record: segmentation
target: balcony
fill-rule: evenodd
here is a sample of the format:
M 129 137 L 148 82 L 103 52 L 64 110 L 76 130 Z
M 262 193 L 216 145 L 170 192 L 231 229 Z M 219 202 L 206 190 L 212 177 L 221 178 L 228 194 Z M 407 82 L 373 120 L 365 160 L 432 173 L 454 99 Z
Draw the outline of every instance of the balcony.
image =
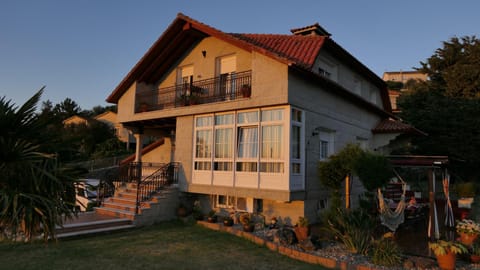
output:
M 161 88 L 155 91 L 148 91 L 136 94 L 136 113 L 188 106 L 233 100 L 249 98 L 251 94 L 251 71 L 245 71 L 232 74 L 226 74 L 213 78 L 181 84 L 165 88 Z

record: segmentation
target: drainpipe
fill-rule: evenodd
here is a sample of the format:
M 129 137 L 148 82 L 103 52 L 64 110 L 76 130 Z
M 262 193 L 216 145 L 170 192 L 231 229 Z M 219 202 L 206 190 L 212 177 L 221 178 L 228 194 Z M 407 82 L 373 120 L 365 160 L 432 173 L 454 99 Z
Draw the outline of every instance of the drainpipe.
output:
M 349 174 L 348 173 L 345 179 L 345 207 L 346 209 L 350 209 L 351 204 L 350 202 L 351 184 L 351 175 Z

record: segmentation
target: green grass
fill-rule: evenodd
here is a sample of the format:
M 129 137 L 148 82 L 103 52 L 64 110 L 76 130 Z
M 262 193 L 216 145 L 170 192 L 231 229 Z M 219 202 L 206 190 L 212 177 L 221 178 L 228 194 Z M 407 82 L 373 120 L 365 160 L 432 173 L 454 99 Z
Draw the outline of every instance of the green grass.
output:
M 211 230 L 195 225 L 184 224 L 180 222 L 168 222 L 144 228 L 123 232 L 72 239 L 49 243 L 48 245 L 39 242 L 31 244 L 0 242 L 0 269 L 33 269 L 37 270 L 46 269 L 83 269 L 87 270 L 134 269 L 237 269 L 273 269 L 277 270 L 308 269 L 326 269 L 317 265 L 313 265 L 294 260 L 286 257 L 238 237 L 225 233 Z

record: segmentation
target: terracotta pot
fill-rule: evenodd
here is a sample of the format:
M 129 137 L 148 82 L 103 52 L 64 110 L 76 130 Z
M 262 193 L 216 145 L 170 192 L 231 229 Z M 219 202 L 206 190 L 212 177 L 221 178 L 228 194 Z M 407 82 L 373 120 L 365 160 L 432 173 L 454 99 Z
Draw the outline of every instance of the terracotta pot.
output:
M 455 269 L 456 261 L 456 254 L 455 254 L 450 251 L 447 254 L 443 255 L 436 255 L 438 264 L 440 269 L 447 270 L 453 270 Z
M 228 226 L 229 227 L 233 226 L 233 219 L 225 219 L 223 220 L 224 226 Z
M 294 230 L 296 236 L 298 241 L 301 242 L 307 239 L 308 237 L 308 231 L 309 233 L 308 227 L 295 227 Z
M 475 255 L 473 253 L 470 257 L 471 262 L 474 263 L 479 263 L 480 261 L 480 257 L 479 255 Z
M 187 215 L 187 209 L 184 207 L 179 207 L 177 210 L 177 216 L 182 217 L 186 217 Z
M 243 230 L 246 232 L 253 232 L 254 230 L 254 225 L 252 224 L 244 224 L 243 226 Z
M 471 234 L 463 233 L 459 233 L 460 239 L 459 239 L 462 244 L 469 246 L 471 246 L 476 239 L 477 239 L 478 235 L 479 234 Z
M 211 217 L 209 217 L 207 218 L 207 222 L 212 223 L 216 223 L 217 221 L 217 217 L 215 216 Z

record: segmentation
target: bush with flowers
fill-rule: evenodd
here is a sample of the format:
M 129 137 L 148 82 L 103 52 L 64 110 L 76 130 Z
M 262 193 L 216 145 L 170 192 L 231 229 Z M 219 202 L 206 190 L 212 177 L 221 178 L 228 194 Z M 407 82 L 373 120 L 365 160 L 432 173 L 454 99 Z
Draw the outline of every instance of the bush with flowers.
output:
M 460 221 L 457 221 L 456 230 L 458 233 L 473 234 L 479 234 L 480 232 L 480 224 L 477 223 L 472 220 L 468 219 L 464 219 Z

